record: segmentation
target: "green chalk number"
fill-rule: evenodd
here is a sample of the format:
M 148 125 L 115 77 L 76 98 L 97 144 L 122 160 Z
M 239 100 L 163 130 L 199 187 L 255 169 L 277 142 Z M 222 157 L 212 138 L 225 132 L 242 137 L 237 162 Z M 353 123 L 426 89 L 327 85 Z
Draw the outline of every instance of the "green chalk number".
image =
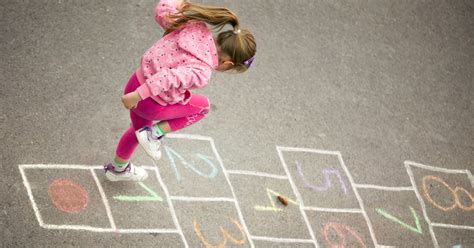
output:
M 140 182 L 138 184 L 149 193 L 149 195 L 143 196 L 136 196 L 120 195 L 112 197 L 116 200 L 121 201 L 135 202 L 152 201 L 163 201 L 163 199 L 155 192 L 146 186 L 144 183 Z

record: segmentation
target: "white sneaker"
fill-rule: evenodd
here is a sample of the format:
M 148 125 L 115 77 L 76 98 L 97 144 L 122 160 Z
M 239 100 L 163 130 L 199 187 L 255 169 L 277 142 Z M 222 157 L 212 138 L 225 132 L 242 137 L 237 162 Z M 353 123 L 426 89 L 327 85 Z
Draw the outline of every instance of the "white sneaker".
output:
M 104 165 L 105 174 L 106 178 L 110 181 L 141 181 L 145 180 L 148 176 L 148 174 L 146 170 L 140 167 L 137 167 L 130 162 L 127 166 L 124 171 L 120 171 L 120 172 L 114 170 L 114 167 L 112 163 L 107 163 L 109 164 Z
M 153 134 L 152 127 L 148 126 L 144 126 L 144 127 L 136 131 L 135 133 L 140 145 L 151 158 L 155 160 L 160 160 L 162 155 L 160 148 L 164 135 L 157 137 L 157 136 Z

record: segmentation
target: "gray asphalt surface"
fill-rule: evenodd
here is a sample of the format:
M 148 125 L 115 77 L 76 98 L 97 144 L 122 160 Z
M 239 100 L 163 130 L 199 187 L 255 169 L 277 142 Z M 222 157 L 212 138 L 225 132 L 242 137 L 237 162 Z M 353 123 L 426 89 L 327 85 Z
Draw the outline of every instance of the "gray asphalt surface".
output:
M 213 108 L 206 118 L 167 140 L 164 158 L 155 165 L 140 148 L 133 157 L 135 164 L 148 166 L 151 177 L 143 184 L 106 182 L 98 166 L 112 159 L 117 142 L 130 123 L 128 113 L 119 100 L 124 86 L 138 65 L 141 55 L 164 33 L 153 20 L 154 0 L 127 1 L 1 0 L 1 134 L 2 140 L 0 190 L 0 238 L 2 247 L 202 247 L 221 244 L 227 247 L 328 247 L 338 244 L 342 247 L 373 247 L 379 245 L 402 247 L 474 247 L 474 180 L 471 174 L 474 167 L 474 5 L 472 1 L 289 1 L 275 0 L 203 1 L 229 7 L 241 18 L 242 26 L 254 32 L 257 42 L 257 56 L 252 68 L 245 74 L 214 73 L 211 83 L 198 93 L 209 96 Z M 77 213 L 66 213 L 55 207 L 48 189 L 57 178 L 71 180 L 88 192 L 87 206 Z M 149 196 L 138 201 L 118 200 L 117 195 Z M 274 198 L 279 194 L 289 197 L 290 203 L 285 207 Z M 42 167 L 38 164 L 64 165 L 62 169 Z M 111 227 L 109 210 L 116 228 Z

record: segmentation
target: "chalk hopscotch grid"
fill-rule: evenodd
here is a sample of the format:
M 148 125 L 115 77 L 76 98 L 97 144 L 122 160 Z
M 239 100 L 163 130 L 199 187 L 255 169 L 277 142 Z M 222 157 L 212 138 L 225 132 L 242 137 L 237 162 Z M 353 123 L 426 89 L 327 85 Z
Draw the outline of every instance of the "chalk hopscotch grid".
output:
M 203 201 L 207 202 L 211 201 L 218 202 L 233 202 L 236 208 L 238 216 L 248 240 L 251 247 L 254 248 L 254 243 L 250 237 L 252 237 L 247 227 L 247 225 L 243 217 L 239 203 L 237 200 L 232 184 L 230 182 L 228 174 L 226 169 L 223 164 L 222 160 L 216 148 L 215 143 L 212 137 L 208 137 L 199 135 L 181 134 L 173 133 L 167 134 L 167 138 L 182 139 L 201 140 L 210 142 L 212 150 L 218 161 L 232 194 L 232 198 L 214 197 L 200 197 L 178 196 L 170 196 L 167 192 L 167 198 L 171 200 L 186 201 Z M 153 162 L 156 166 L 154 160 Z
M 422 168 L 428 170 L 452 174 L 466 174 L 468 177 L 472 186 L 474 187 L 474 178 L 469 170 L 455 170 L 429 166 L 409 161 L 405 161 L 405 165 L 412 185 L 410 186 L 392 187 L 368 184 L 361 184 L 355 183 L 343 160 L 340 151 L 331 151 L 306 148 L 286 147 L 277 146 L 277 150 L 285 170 L 285 171 L 290 179 L 292 187 L 301 205 L 302 210 L 351 213 L 362 213 L 366 221 L 372 238 L 374 243 L 375 247 L 390 247 L 378 243 L 374 234 L 371 222 L 364 207 L 363 201 L 358 192 L 357 189 L 361 188 L 368 189 L 374 189 L 386 191 L 394 191 L 398 192 L 405 191 L 413 191 L 420 203 L 423 213 L 423 215 L 428 224 L 431 237 L 435 248 L 440 248 L 432 227 L 439 227 L 457 229 L 474 230 L 474 226 L 466 226 L 432 222 L 429 218 L 426 211 L 426 206 L 417 188 L 412 171 L 410 167 L 411 166 Z M 333 155 L 337 156 L 341 165 L 349 179 L 361 209 L 347 209 L 329 208 L 305 207 L 297 188 L 291 179 L 291 175 L 287 165 L 283 158 L 282 151 L 293 152 L 306 152 Z
M 258 236 L 250 235 L 251 239 L 256 240 L 266 241 L 280 243 L 314 243 L 317 248 L 318 246 L 314 239 L 302 239 L 288 238 L 274 237 L 262 236 Z M 283 180 L 289 180 L 288 176 L 284 175 L 279 175 L 261 172 L 244 170 L 227 170 L 228 174 L 237 175 L 244 175 L 269 178 Z
M 413 172 L 411 167 L 416 167 L 424 169 L 424 170 L 440 172 L 450 174 L 466 174 L 473 186 L 472 175 L 469 170 L 458 170 L 450 169 L 435 167 L 414 162 L 410 161 L 405 161 L 404 164 L 415 192 L 416 196 L 422 207 L 423 215 L 428 224 L 430 233 L 434 244 L 436 248 L 440 247 L 434 232 L 433 227 L 441 227 L 446 228 L 459 229 L 474 230 L 474 226 L 466 226 L 432 222 L 427 213 L 426 208 L 426 204 L 421 196 L 421 195 L 416 186 L 416 182 L 414 177 Z
M 18 166 L 22 176 L 23 182 L 27 190 L 28 196 L 38 222 L 40 227 L 47 229 L 60 230 L 77 230 L 97 232 L 131 233 L 159 233 L 163 234 L 168 233 L 180 233 L 180 229 L 117 229 L 113 218 L 107 198 L 99 181 L 94 170 L 103 169 L 102 166 L 72 165 L 55 164 L 22 164 Z M 110 225 L 109 228 L 89 226 L 90 225 L 67 225 L 45 224 L 33 195 L 30 184 L 25 172 L 26 169 L 69 169 L 90 170 L 93 178 L 96 183 L 105 208 L 106 210 Z M 155 167 L 143 166 L 144 169 L 157 171 Z
M 104 168 L 102 166 L 78 165 L 52 164 L 22 164 L 18 166 L 23 179 L 23 183 L 25 186 L 38 223 L 40 227 L 47 229 L 62 230 L 77 230 L 97 232 L 131 233 L 159 233 L 163 234 L 168 233 L 180 233 L 179 229 L 154 228 L 146 229 L 125 229 L 121 228 L 117 229 L 114 221 L 106 195 L 96 175 L 95 170 L 100 170 Z M 92 176 L 97 185 L 101 197 L 106 210 L 110 225 L 110 228 L 98 227 L 83 225 L 62 225 L 48 224 L 44 223 L 43 219 L 37 205 L 31 190 L 31 186 L 25 173 L 25 169 L 66 169 L 87 170 L 91 171 Z M 144 169 L 156 171 L 156 167 L 142 166 Z
M 231 191 L 233 198 L 217 197 L 200 197 L 178 196 L 171 196 L 167 195 L 170 200 L 177 201 L 190 201 L 213 202 L 234 202 L 241 222 L 248 238 L 251 247 L 254 247 L 253 240 L 259 240 L 282 243 L 313 243 L 317 248 L 318 246 L 311 231 L 310 234 L 313 239 L 301 239 L 285 238 L 261 236 L 257 236 L 251 235 L 244 220 L 239 203 L 232 185 L 229 179 L 229 175 L 247 175 L 261 177 L 265 177 L 283 180 L 290 180 L 287 175 L 279 175 L 255 171 L 241 170 L 227 170 L 223 164 L 222 160 L 215 146 L 214 140 L 210 137 L 202 136 L 198 135 L 180 134 L 173 133 L 168 136 L 170 138 L 194 139 L 195 140 L 209 141 L 222 170 Z
M 148 166 L 142 166 L 148 170 L 154 170 L 158 180 L 165 193 L 176 229 L 117 229 L 114 222 L 107 199 L 94 170 L 97 169 L 102 169 L 102 166 L 66 165 L 49 164 L 45 165 L 40 164 L 36 165 L 20 165 L 20 170 L 32 204 L 39 223 L 41 227 L 49 229 L 61 229 L 84 230 L 99 232 L 138 233 L 179 233 L 186 247 L 189 247 L 178 221 L 172 201 L 195 201 L 234 202 L 238 212 L 239 218 L 248 237 L 251 247 L 254 247 L 252 240 L 260 240 L 283 243 L 313 243 L 317 248 L 319 246 L 313 232 L 306 215 L 305 210 L 356 213 L 366 213 L 361 209 L 346 209 L 305 207 L 302 198 L 290 176 L 289 172 L 281 151 L 295 151 L 312 152 L 335 155 L 342 159 L 339 152 L 300 148 L 282 147 L 277 147 L 280 159 L 287 175 L 278 175 L 254 171 L 232 170 L 226 170 L 218 153 L 212 138 L 198 135 L 176 134 L 171 134 L 168 138 L 177 138 L 209 141 L 218 160 L 231 190 L 233 198 L 215 197 L 201 197 L 171 196 L 166 186 L 163 182 L 157 166 L 152 167 Z M 44 224 L 43 220 L 32 195 L 29 183 L 24 172 L 26 168 L 61 169 L 76 169 L 91 170 L 93 177 L 97 184 L 107 212 L 111 228 L 105 228 L 75 225 L 56 225 Z M 228 177 L 229 174 L 251 175 L 253 176 L 274 178 L 275 179 L 288 180 L 300 204 L 299 208 L 312 239 L 298 239 L 258 236 L 254 236 L 249 233 L 233 188 Z M 341 164 L 347 173 L 352 185 L 354 184 L 344 164 Z M 369 225 L 369 230 L 372 236 L 372 231 Z
M 315 244 L 316 248 L 318 246 L 314 239 L 306 239 L 284 238 L 278 237 L 258 236 L 251 236 L 252 240 L 257 240 L 273 242 L 280 243 L 310 243 Z M 228 172 L 229 174 L 240 175 L 246 175 L 260 177 L 273 178 L 271 179 L 289 180 L 288 176 L 284 175 L 279 175 L 261 172 L 244 170 L 229 170 Z
M 300 208 L 313 238 L 317 245 L 317 241 L 314 236 L 313 231 L 310 225 L 306 215 L 305 210 L 316 211 L 332 212 L 353 213 L 358 213 L 362 214 L 365 220 L 369 230 L 369 232 L 375 247 L 379 246 L 374 233 L 371 221 L 369 219 L 362 200 L 358 192 L 353 179 L 345 164 L 339 151 L 332 151 L 315 149 L 305 148 L 289 147 L 277 146 L 277 150 L 280 157 L 281 162 L 289 179 L 294 192 L 297 196 L 297 198 L 300 203 Z M 355 195 L 361 209 L 348 209 L 332 208 L 328 208 L 306 207 L 298 190 L 295 183 L 292 181 L 292 177 L 282 153 L 285 152 L 299 152 L 314 153 L 328 155 L 332 155 L 337 156 L 339 162 L 345 173 L 348 178 Z
M 232 170 L 226 170 L 218 153 L 212 138 L 198 135 L 176 134 L 171 134 L 170 138 L 194 139 L 197 140 L 209 141 L 222 169 L 232 193 L 233 198 L 219 197 L 201 197 L 171 196 L 165 184 L 163 182 L 158 167 L 142 166 L 148 170 L 154 170 L 158 180 L 165 193 L 170 209 L 173 221 L 177 229 L 117 229 L 114 222 L 107 199 L 94 170 L 103 168 L 100 166 L 70 165 L 54 164 L 25 164 L 19 165 L 20 172 L 36 217 L 40 226 L 47 229 L 59 229 L 82 230 L 97 232 L 136 233 L 176 233 L 180 235 L 186 247 L 189 247 L 179 223 L 172 202 L 174 201 L 234 202 L 241 222 L 246 233 L 249 238 L 250 246 L 254 247 L 252 240 L 260 240 L 283 243 L 312 243 L 317 247 L 319 247 L 307 217 L 305 211 L 320 211 L 354 213 L 361 213 L 366 220 L 372 240 L 376 247 L 390 247 L 378 244 L 373 231 L 371 222 L 367 215 L 363 202 L 357 191 L 358 188 L 366 188 L 390 191 L 414 191 L 417 198 L 421 205 L 424 217 L 429 226 L 430 233 L 435 247 L 439 247 L 437 240 L 432 227 L 438 227 L 474 230 L 474 226 L 464 226 L 440 223 L 433 223 L 428 217 L 426 211 L 426 206 L 416 186 L 411 166 L 417 167 L 433 171 L 455 174 L 463 173 L 467 175 L 472 185 L 474 186 L 473 176 L 469 170 L 454 170 L 429 166 L 409 161 L 405 161 L 405 166 L 413 186 L 391 187 L 367 184 L 360 184 L 354 183 L 353 179 L 346 166 L 339 151 L 332 151 L 302 148 L 277 146 L 277 151 L 280 159 L 285 170 L 286 175 L 278 175 L 254 171 Z M 85 225 L 61 225 L 45 224 L 32 194 L 31 187 L 25 173 L 25 169 L 75 169 L 90 170 L 97 185 L 107 212 L 111 228 L 94 227 Z M 299 208 L 308 228 L 312 239 L 300 239 L 254 236 L 249 233 L 233 188 L 228 176 L 230 174 L 249 175 L 261 177 L 266 177 L 284 180 L 288 180 L 292 188 L 295 195 L 300 203 Z M 330 155 L 336 155 L 350 182 L 360 206 L 360 209 L 348 209 L 305 207 L 301 196 L 293 181 L 283 156 L 282 151 L 297 152 L 309 152 Z
M 312 228 L 309 222 L 309 220 L 303 208 L 304 208 L 304 203 L 302 198 L 294 183 L 290 173 L 283 156 L 282 151 L 295 151 L 294 148 L 288 148 L 277 146 L 277 151 L 281 162 L 287 175 L 289 181 L 293 191 L 299 203 L 299 208 L 301 215 L 302 215 L 314 244 L 316 248 L 319 248 L 319 245 Z

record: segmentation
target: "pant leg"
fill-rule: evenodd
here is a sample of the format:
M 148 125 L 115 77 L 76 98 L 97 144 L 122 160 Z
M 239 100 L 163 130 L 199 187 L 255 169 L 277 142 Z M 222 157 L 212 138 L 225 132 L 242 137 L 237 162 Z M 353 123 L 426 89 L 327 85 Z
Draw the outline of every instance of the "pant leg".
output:
M 143 118 L 139 116 L 130 109 L 130 116 L 132 123 L 130 127 L 125 132 L 120 139 L 116 149 L 116 156 L 120 157 L 120 158 L 129 160 L 134 152 L 138 145 L 138 141 L 135 134 L 135 131 L 142 127 L 146 125 L 151 125 L 152 121 Z M 134 91 L 140 85 L 137 78 L 135 74 L 133 74 L 130 79 L 125 88 L 124 94 Z
M 202 95 L 195 94 L 191 98 L 187 105 L 181 108 L 183 112 L 188 113 L 185 117 L 170 119 L 168 122 L 171 130 L 176 131 L 182 129 L 199 121 L 204 118 L 207 113 L 209 113 L 210 105 L 208 98 Z
M 210 105 L 208 98 L 202 95 L 194 94 L 191 97 L 188 103 L 184 105 L 178 104 L 163 106 L 159 105 L 151 99 L 146 99 L 140 102 L 134 112 L 141 117 L 145 119 L 152 120 L 168 121 L 172 131 L 176 131 L 195 123 L 204 118 L 209 111 Z
M 117 156 L 123 159 L 129 160 L 136 149 L 139 143 L 136 137 L 135 131 L 146 125 L 152 125 L 152 121 L 144 119 L 137 115 L 132 111 L 130 111 L 130 116 L 132 121 L 132 125 L 126 131 L 122 136 L 117 146 L 116 153 Z

